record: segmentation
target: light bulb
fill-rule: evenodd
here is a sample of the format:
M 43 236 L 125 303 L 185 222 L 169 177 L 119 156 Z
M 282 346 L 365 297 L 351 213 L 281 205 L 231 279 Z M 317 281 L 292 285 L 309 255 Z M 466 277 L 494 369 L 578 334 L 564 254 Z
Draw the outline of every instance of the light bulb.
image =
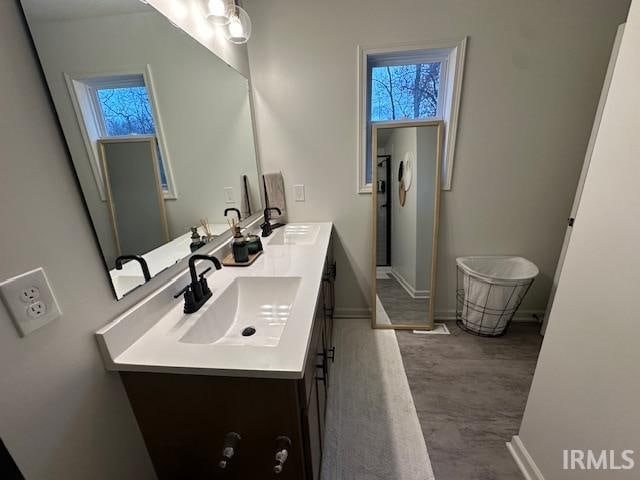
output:
M 244 9 L 236 5 L 236 6 L 229 10 L 229 16 L 227 25 L 223 28 L 222 32 L 225 38 L 232 43 L 237 44 L 243 44 L 247 42 L 251 35 L 251 30 L 252 28 L 250 18 Z
M 218 17 L 222 17 L 226 15 L 226 8 L 224 0 L 209 0 L 208 4 L 208 8 L 210 15 Z
M 228 25 L 230 36 L 233 38 L 241 38 L 244 36 L 244 32 L 242 24 L 238 16 L 231 16 L 229 27 Z

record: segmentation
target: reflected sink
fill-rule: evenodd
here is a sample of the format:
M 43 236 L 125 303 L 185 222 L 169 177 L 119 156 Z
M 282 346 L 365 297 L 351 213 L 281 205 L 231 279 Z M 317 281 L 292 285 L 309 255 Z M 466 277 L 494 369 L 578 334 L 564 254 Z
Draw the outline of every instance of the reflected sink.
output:
M 201 315 L 196 322 L 179 340 L 184 343 L 230 345 L 247 345 L 272 347 L 277 346 L 287 323 L 300 283 L 300 277 L 237 277 Z
M 269 241 L 269 245 L 287 245 L 291 244 L 296 245 L 310 245 L 316 242 L 320 228 L 319 225 L 286 225 L 274 231 L 272 239 Z

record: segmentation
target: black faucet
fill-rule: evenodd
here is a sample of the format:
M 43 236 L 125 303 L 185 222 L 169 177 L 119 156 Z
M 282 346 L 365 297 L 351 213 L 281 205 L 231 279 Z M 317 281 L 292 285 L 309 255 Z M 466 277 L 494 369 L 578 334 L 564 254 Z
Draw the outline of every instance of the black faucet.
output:
M 148 282 L 151 278 L 150 272 L 147 263 L 144 258 L 138 255 L 123 255 L 116 258 L 115 263 L 115 268 L 118 270 L 122 270 L 123 266 L 123 260 L 133 260 L 139 262 L 144 276 L 145 282 Z
M 270 222 L 270 211 L 276 211 L 280 215 L 282 214 L 281 210 L 277 207 L 269 207 L 264 209 L 264 223 L 260 225 L 262 232 L 262 237 L 268 237 L 272 232 L 273 228 Z
M 210 267 L 198 275 L 196 271 L 195 262 L 199 260 L 208 260 L 212 262 L 217 270 L 221 269 L 221 265 L 219 261 L 215 256 L 211 256 L 199 254 L 195 254 L 190 257 L 188 262 L 191 279 L 191 283 L 185 287 L 173 297 L 177 298 L 184 293 L 184 313 L 187 314 L 197 312 L 212 295 L 212 293 L 208 286 L 207 281 L 204 275 L 210 271 Z
M 229 207 L 231 208 L 225 208 L 224 213 L 225 218 L 231 210 L 232 211 L 236 212 L 238 218 L 238 222 L 242 220 L 240 210 L 237 208 Z

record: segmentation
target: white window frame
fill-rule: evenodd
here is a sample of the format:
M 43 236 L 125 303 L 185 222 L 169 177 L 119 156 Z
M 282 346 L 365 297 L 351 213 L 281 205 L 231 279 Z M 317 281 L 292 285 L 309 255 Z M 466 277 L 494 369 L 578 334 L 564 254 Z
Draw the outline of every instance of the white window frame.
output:
M 109 86 L 126 86 L 139 85 L 131 79 L 142 76 L 152 108 L 157 139 L 167 183 L 167 190 L 162 189 L 165 200 L 175 200 L 179 197 L 174 178 L 162 121 L 156 98 L 151 66 L 147 64 L 139 67 L 129 67 L 118 70 L 91 72 L 63 73 L 78 123 L 99 195 L 102 201 L 107 201 L 103 174 L 97 146 L 97 140 L 105 137 L 106 129 L 101 111 L 101 107 L 97 102 L 95 90 L 102 83 Z
M 358 128 L 357 143 L 357 193 L 364 194 L 371 194 L 371 184 L 366 182 L 367 144 L 367 129 L 370 122 L 368 108 L 370 101 L 369 81 L 372 66 L 396 65 L 437 61 L 443 62 L 444 75 L 441 74 L 438 107 L 438 116 L 429 119 L 443 120 L 445 125 L 445 138 L 442 162 L 442 175 L 441 188 L 446 191 L 451 189 L 454 158 L 460 103 L 467 36 L 459 39 L 447 40 L 425 43 L 398 44 L 379 46 L 358 46 L 357 105 Z M 425 118 L 396 120 L 403 122 L 424 121 Z M 379 122 L 392 125 L 393 121 Z

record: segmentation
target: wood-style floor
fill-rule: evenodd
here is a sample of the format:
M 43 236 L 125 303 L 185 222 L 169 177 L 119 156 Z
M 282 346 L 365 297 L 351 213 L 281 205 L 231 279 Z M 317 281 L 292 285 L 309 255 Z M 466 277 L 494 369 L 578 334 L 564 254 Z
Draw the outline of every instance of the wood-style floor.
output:
M 394 277 L 389 276 L 389 279 L 376 279 L 376 292 L 392 324 L 397 324 L 417 325 L 427 323 L 428 313 L 428 299 L 413 299 Z
M 446 322 L 452 335 L 417 335 L 407 331 L 396 331 L 405 369 L 436 479 L 441 480 L 513 480 L 523 478 L 504 445 L 518 432 L 542 341 L 537 323 L 512 323 L 505 336 L 497 338 L 481 338 L 461 331 L 454 322 Z

